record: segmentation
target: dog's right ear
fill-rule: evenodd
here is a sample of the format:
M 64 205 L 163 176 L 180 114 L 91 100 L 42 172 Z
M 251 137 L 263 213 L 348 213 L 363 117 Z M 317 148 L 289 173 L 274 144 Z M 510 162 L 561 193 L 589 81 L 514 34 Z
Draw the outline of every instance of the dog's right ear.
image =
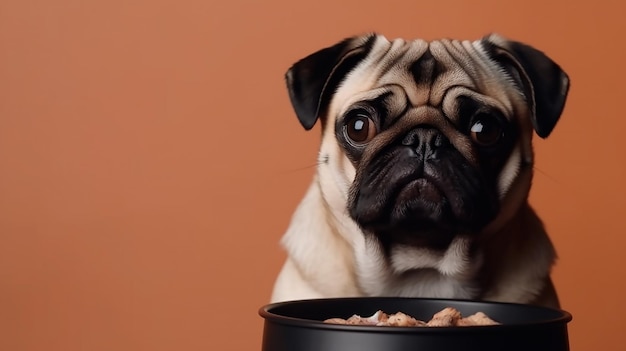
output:
M 368 55 L 378 35 L 373 33 L 366 35 L 353 37 L 345 39 L 335 45 L 320 50 L 296 62 L 287 72 L 285 76 L 289 97 L 298 118 L 305 130 L 309 130 L 313 127 L 320 116 L 324 115 L 330 100 L 336 89 L 351 70 Z

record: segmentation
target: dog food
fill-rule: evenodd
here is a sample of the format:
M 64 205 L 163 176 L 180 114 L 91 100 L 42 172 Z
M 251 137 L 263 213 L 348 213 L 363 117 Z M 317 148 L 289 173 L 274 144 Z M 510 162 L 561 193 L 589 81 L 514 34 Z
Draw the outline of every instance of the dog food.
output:
M 323 323 L 353 325 L 387 326 L 402 327 L 443 327 L 466 326 L 477 326 L 496 325 L 500 324 L 490 318 L 481 311 L 466 317 L 462 317 L 461 313 L 454 308 L 448 307 L 433 315 L 433 317 L 427 322 L 416 319 L 404 313 L 400 312 L 393 314 L 388 314 L 380 310 L 369 317 L 362 317 L 356 314 L 347 319 L 337 318 L 326 319 Z

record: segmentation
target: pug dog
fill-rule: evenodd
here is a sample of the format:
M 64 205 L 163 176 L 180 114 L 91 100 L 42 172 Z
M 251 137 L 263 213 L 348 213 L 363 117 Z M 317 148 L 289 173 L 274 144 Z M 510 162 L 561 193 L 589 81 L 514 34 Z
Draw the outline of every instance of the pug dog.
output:
M 527 201 L 533 174 L 532 136 L 548 137 L 562 114 L 570 84 L 568 75 L 547 55 L 529 45 L 492 33 L 477 40 L 390 40 L 376 33 L 347 38 L 299 60 L 286 72 L 286 84 L 291 104 L 299 121 L 306 131 L 321 123 L 321 141 L 316 172 L 281 241 L 288 257 L 276 279 L 271 302 L 318 298 L 371 296 L 450 298 L 520 303 L 559 308 L 559 301 L 550 275 L 557 255 L 540 219 Z

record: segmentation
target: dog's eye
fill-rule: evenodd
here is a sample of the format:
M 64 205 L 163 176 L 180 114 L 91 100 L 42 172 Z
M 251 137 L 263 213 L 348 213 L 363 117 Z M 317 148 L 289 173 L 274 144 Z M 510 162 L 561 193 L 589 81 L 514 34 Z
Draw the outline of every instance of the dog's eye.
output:
M 377 130 L 374 122 L 367 112 L 363 111 L 356 111 L 346 118 L 345 131 L 347 137 L 352 141 L 360 144 L 365 143 L 371 140 L 376 134 Z
M 499 119 L 491 114 L 482 113 L 475 116 L 472 124 L 470 128 L 470 135 L 473 141 L 482 146 L 491 146 L 497 143 L 502 139 L 504 132 L 503 127 Z

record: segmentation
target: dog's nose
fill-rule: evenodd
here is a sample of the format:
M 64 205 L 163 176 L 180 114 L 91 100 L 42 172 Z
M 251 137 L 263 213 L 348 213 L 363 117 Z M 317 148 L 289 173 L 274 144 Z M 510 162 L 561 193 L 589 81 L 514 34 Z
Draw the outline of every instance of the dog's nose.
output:
M 449 140 L 437 129 L 430 127 L 419 127 L 411 130 L 405 135 L 402 141 L 402 145 L 411 147 L 416 153 L 424 158 L 424 159 L 436 156 L 436 151 L 449 144 Z

